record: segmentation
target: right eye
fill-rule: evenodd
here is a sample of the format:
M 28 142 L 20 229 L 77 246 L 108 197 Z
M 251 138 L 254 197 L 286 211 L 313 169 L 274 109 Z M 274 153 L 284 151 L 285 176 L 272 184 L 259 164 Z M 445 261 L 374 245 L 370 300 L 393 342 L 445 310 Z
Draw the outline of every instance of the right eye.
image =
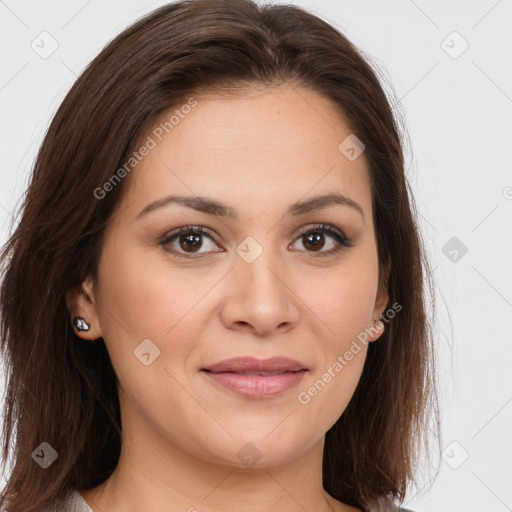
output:
M 204 232 L 204 226 L 192 226 L 186 225 L 170 232 L 165 235 L 160 242 L 161 245 L 174 256 L 188 258 L 194 258 L 193 254 L 202 254 L 213 251 L 208 251 L 199 252 L 198 250 L 204 246 L 202 238 L 206 237 L 210 239 L 211 242 L 215 243 L 211 236 Z

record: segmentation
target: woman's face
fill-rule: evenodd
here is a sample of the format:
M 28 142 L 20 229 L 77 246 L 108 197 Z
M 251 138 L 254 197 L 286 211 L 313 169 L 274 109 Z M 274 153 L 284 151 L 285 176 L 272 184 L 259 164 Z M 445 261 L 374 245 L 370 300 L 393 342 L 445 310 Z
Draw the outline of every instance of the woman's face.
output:
M 265 91 L 253 89 L 233 97 L 202 95 L 163 114 L 140 142 L 148 148 L 126 178 L 123 198 L 105 233 L 95 289 L 89 288 L 93 302 L 82 301 L 82 314 L 92 325 L 90 338 L 103 337 L 119 380 L 123 428 L 135 438 L 141 451 L 173 446 L 205 461 L 243 467 L 252 456 L 261 468 L 292 460 L 313 447 L 342 414 L 352 396 L 362 372 L 368 346 L 360 341 L 387 305 L 387 295 L 378 293 L 378 264 L 369 179 L 365 159 L 340 113 L 332 102 L 306 89 L 283 86 Z M 291 387 L 277 393 L 275 377 L 235 377 L 239 392 L 224 387 L 202 370 L 225 359 L 249 356 L 259 359 L 286 357 L 302 362 L 307 369 Z M 243 379 L 274 389 L 262 394 L 244 393 Z M 200 211 L 200 197 L 224 206 L 222 213 L 208 205 Z M 165 201 L 171 195 L 196 201 L 188 205 Z M 188 224 L 190 231 L 165 240 L 166 235 Z M 335 193 L 347 201 L 310 200 Z M 146 210 L 155 200 L 163 203 Z M 331 226 L 335 234 L 321 230 Z M 174 114 L 164 130 L 162 125 Z

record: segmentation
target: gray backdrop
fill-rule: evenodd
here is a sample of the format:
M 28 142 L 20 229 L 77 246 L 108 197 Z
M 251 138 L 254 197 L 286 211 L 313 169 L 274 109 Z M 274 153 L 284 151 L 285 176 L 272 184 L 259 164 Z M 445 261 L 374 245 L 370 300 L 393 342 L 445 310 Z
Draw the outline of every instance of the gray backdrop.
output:
M 420 222 L 430 253 L 438 297 L 437 347 L 443 420 L 443 448 L 441 464 L 426 468 L 421 487 L 409 493 L 407 506 L 418 511 L 473 511 L 502 512 L 512 509 L 512 385 L 509 371 L 512 361 L 512 341 L 508 322 L 512 320 L 512 274 L 510 270 L 512 203 L 512 65 L 512 0 L 458 1 L 395 0 L 305 1 L 290 2 L 303 6 L 337 26 L 379 66 L 404 109 L 410 140 L 407 170 L 420 213 Z M 70 1 L 0 0 L 1 65 L 0 69 L 1 147 L 0 192 L 0 243 L 5 241 L 15 204 L 22 195 L 38 148 L 51 117 L 78 75 L 107 42 L 138 17 L 167 2 L 138 0 L 74 0 Z

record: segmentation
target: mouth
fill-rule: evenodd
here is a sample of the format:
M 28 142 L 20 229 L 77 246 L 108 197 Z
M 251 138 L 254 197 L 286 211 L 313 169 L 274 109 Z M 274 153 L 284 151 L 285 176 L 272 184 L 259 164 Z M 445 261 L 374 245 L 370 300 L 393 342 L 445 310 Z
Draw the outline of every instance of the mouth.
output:
M 228 359 L 204 368 L 202 370 L 216 373 L 233 372 L 237 373 L 252 372 L 258 375 L 263 374 L 277 374 L 285 372 L 296 372 L 305 370 L 309 370 L 302 362 L 285 357 L 273 357 L 265 359 L 260 359 L 250 356 L 245 356 Z
M 220 389 L 229 391 L 245 397 L 255 399 L 270 398 L 285 392 L 297 386 L 302 378 L 309 371 L 304 369 L 296 371 L 244 371 L 236 372 L 232 371 L 220 372 L 213 372 L 205 369 L 201 372 Z
M 220 390 L 232 392 L 245 397 L 254 399 L 259 398 L 270 398 L 296 387 L 300 381 L 309 370 L 302 362 L 285 357 L 279 356 L 264 359 L 260 359 L 250 356 L 243 356 L 225 360 L 201 369 L 202 373 Z
M 307 371 L 305 370 L 299 370 L 291 372 L 283 370 L 279 371 L 235 371 L 213 372 L 207 369 L 202 370 L 210 373 L 221 374 L 219 373 L 228 374 L 235 374 L 241 376 L 264 376 L 264 377 L 277 375 L 281 375 L 287 373 L 297 373 L 297 371 Z

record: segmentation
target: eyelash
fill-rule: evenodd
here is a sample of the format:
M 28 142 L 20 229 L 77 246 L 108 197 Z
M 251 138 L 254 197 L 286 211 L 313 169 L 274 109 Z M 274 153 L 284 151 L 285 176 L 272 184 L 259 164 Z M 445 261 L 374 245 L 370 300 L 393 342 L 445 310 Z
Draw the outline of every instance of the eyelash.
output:
M 313 251 L 304 251 L 310 253 L 315 257 L 320 257 L 332 255 L 339 252 L 343 248 L 353 247 L 353 243 L 343 232 L 328 224 L 317 224 L 310 228 L 303 229 L 298 235 L 297 240 L 307 234 L 320 233 L 328 234 L 333 237 L 339 244 L 336 248 L 328 251 L 324 251 L 316 253 Z M 169 245 L 171 241 L 183 234 L 207 235 L 215 244 L 214 238 L 204 231 L 204 226 L 197 226 L 185 225 L 164 235 L 159 244 L 165 247 Z M 173 249 L 169 251 L 173 256 L 180 258 L 193 259 L 199 258 L 207 253 L 200 254 L 196 256 L 191 253 L 181 253 Z

